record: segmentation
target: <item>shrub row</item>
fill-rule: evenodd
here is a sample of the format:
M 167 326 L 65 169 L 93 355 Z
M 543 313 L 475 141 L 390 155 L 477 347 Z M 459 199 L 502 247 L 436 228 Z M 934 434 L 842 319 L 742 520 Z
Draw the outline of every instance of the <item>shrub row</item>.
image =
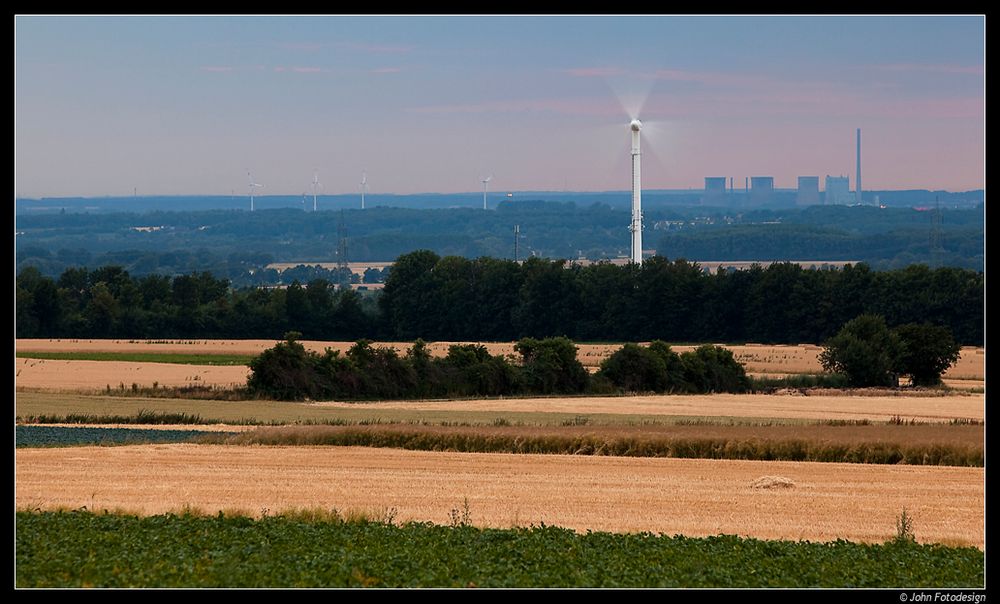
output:
M 491 355 L 485 346 L 477 344 L 453 344 L 444 358 L 433 358 L 423 340 L 419 340 L 402 356 L 392 348 L 376 347 L 366 340 L 357 341 L 345 354 L 328 349 L 322 354 L 307 350 L 296 340 L 301 334 L 289 332 L 284 341 L 267 350 L 250 362 L 251 374 L 246 385 L 250 394 L 279 400 L 380 399 L 526 395 L 569 395 L 587 392 L 608 394 L 616 391 L 637 392 L 745 392 L 751 386 L 743 368 L 728 350 L 709 344 L 679 355 L 659 340 L 646 347 L 628 344 L 605 361 L 597 375 L 591 377 L 576 357 L 577 347 L 568 338 L 522 339 L 514 345 L 519 358 Z

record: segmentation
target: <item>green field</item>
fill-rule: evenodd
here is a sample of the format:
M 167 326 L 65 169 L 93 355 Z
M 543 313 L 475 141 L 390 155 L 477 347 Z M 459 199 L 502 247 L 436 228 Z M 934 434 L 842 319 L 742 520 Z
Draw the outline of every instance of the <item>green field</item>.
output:
M 16 587 L 687 587 L 983 587 L 985 568 L 983 551 L 971 547 L 955 548 L 904 541 L 870 545 L 841 541 L 826 543 L 767 541 L 729 536 L 693 538 L 640 534 L 578 533 L 555 527 L 481 529 L 466 525 L 460 512 L 454 510 L 452 526 L 365 521 L 344 521 L 327 514 L 265 517 L 258 520 L 237 516 L 170 515 L 147 517 L 86 512 L 16 513 Z
M 16 358 L 25 358 L 50 360 L 118 361 L 122 362 L 163 363 L 199 365 L 221 365 L 230 366 L 247 365 L 256 357 L 245 355 L 211 354 L 166 353 L 120 352 L 16 352 Z

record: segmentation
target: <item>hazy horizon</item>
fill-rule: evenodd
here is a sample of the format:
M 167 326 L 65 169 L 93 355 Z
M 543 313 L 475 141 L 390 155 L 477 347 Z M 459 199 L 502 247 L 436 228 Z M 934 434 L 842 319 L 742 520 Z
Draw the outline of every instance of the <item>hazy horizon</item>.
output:
M 642 107 L 644 190 L 702 190 L 705 176 L 730 176 L 739 191 L 746 176 L 774 176 L 775 189 L 793 189 L 799 175 L 835 176 L 846 175 L 855 187 L 855 128 L 863 130 L 863 190 L 973 190 L 985 188 L 985 17 L 971 16 L 633 17 L 436 17 L 15 17 L 15 197 L 246 196 L 249 169 L 261 196 L 310 194 L 314 171 L 318 171 L 321 195 L 357 194 L 363 170 L 372 194 L 448 194 L 481 192 L 480 179 L 493 173 L 490 192 L 554 191 L 606 192 L 627 190 L 630 182 L 628 120 Z

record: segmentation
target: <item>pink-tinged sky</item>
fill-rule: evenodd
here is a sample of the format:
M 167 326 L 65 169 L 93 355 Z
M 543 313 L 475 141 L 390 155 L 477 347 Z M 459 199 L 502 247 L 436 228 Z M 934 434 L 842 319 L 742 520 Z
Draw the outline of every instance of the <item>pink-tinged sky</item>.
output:
M 774 176 L 777 188 L 795 188 L 798 175 L 850 175 L 854 187 L 855 128 L 863 128 L 863 188 L 966 190 L 985 187 L 984 17 L 862 17 L 168 17 L 16 17 L 15 22 L 15 193 L 20 196 L 226 194 L 247 192 L 247 171 L 265 187 L 256 194 L 297 194 L 309 190 L 315 169 L 327 194 L 356 192 L 364 170 L 372 193 L 475 192 L 483 175 L 494 174 L 491 190 L 626 190 L 630 185 L 628 121 L 635 115 L 643 120 L 643 188 L 702 188 L 705 176 Z

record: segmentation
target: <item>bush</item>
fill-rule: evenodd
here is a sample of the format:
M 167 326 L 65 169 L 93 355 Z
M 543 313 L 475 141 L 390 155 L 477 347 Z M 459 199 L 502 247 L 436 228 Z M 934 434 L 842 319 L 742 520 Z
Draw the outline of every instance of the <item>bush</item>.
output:
M 601 363 L 600 375 L 617 387 L 627 392 L 639 392 L 643 391 L 664 392 L 683 389 L 683 365 L 678 355 L 670 349 L 669 345 L 661 341 L 655 341 L 648 347 L 642 347 L 629 342 Z
M 285 340 L 266 350 L 248 364 L 251 370 L 247 385 L 251 393 L 281 400 L 300 400 L 304 398 L 315 398 L 318 390 L 317 371 L 318 355 L 307 351 L 296 339 L 302 335 L 298 332 L 287 332 L 285 336 Z
M 469 395 L 492 396 L 511 394 L 521 389 L 519 377 L 514 367 L 501 355 L 494 356 L 489 353 L 485 346 L 474 344 L 450 345 L 448 354 L 441 363 L 451 372 L 448 382 L 449 395 Z
M 522 364 L 525 387 L 532 392 L 544 394 L 561 393 L 580 393 L 587 387 L 589 374 L 576 357 L 577 346 L 565 336 L 540 340 L 532 338 L 523 338 L 515 344 L 515 349 L 522 357 Z
M 641 347 L 633 343 L 627 343 L 601 363 L 601 374 L 617 387 L 627 392 L 653 391 L 658 392 L 665 390 L 666 369 L 662 359 L 647 348 Z
M 947 328 L 930 324 L 908 324 L 896 328 L 895 332 L 899 338 L 902 346 L 898 369 L 901 374 L 910 375 L 913 386 L 933 386 L 941 383 L 941 375 L 959 359 L 960 347 L 954 340 L 951 333 Z
M 690 352 L 686 352 L 680 356 L 685 381 L 689 390 L 700 393 L 713 392 L 721 392 L 738 393 L 747 392 L 750 388 L 750 382 L 743 367 L 734 357 L 730 350 L 715 345 L 703 345 Z
M 825 370 L 846 375 L 850 385 L 856 387 L 897 387 L 900 361 L 903 350 L 899 336 L 888 328 L 883 317 L 879 315 L 864 314 L 846 323 L 837 334 L 826 342 L 819 358 Z

